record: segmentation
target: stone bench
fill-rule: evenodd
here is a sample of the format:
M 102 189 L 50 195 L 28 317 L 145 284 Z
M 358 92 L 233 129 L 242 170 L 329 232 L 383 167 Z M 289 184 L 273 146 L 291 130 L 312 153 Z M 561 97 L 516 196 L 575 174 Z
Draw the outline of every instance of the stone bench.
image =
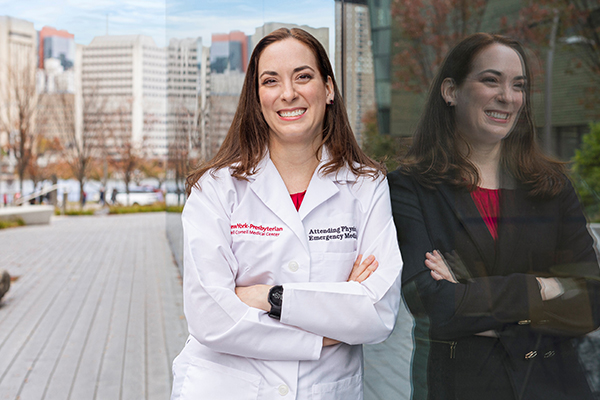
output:
M 26 205 L 18 207 L 10 207 L 0 208 L 0 220 L 12 220 L 21 219 L 27 225 L 49 224 L 51 216 L 54 214 L 54 207 L 49 205 Z

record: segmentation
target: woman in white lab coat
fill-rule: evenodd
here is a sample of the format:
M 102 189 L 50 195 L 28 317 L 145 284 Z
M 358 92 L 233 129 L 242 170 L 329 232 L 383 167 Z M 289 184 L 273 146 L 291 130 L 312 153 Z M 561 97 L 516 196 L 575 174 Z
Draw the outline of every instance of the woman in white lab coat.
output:
M 326 52 L 316 39 L 301 29 L 280 29 L 264 37 L 253 50 L 234 121 L 217 156 L 197 169 L 188 178 L 189 197 L 183 213 L 184 241 L 184 308 L 191 336 L 173 365 L 174 378 L 172 399 L 227 400 L 262 399 L 362 400 L 362 344 L 385 341 L 393 329 L 400 302 L 399 278 L 402 266 L 383 168 L 362 153 L 351 131 Z M 370 255 L 361 264 L 360 254 Z

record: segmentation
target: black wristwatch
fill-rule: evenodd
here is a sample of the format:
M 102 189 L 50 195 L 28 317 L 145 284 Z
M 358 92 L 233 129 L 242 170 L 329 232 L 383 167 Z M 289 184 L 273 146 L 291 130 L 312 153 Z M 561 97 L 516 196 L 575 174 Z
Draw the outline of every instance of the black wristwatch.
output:
M 269 291 L 268 297 L 268 301 L 271 306 L 271 308 L 268 314 L 271 318 L 280 319 L 282 306 L 283 292 L 283 288 L 280 284 L 272 287 Z

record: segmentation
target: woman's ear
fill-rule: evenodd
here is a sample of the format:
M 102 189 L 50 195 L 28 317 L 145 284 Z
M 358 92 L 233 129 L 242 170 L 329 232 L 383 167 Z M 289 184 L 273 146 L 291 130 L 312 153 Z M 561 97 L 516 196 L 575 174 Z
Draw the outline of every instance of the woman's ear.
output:
M 326 88 L 327 95 L 326 102 L 328 104 L 333 104 L 335 95 L 334 88 L 332 80 L 330 76 L 327 77 Z
M 448 106 L 452 106 L 456 105 L 457 97 L 457 86 L 452 78 L 445 78 L 441 86 L 441 94 L 444 100 Z

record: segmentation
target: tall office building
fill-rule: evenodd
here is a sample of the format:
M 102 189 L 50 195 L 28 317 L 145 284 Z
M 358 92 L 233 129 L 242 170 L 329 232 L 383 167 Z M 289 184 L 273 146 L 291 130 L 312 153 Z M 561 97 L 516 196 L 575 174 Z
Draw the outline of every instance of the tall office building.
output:
M 210 78 L 210 91 L 209 103 L 210 111 L 209 115 L 208 144 L 208 152 L 211 156 L 216 154 L 224 139 L 231 125 L 237 107 L 245 76 L 243 72 L 234 70 L 225 72 L 219 74 L 212 72 Z
M 96 36 L 89 45 L 83 48 L 81 77 L 84 102 L 86 98 L 96 98 L 99 106 L 92 112 L 83 111 L 84 134 L 95 135 L 93 126 L 102 118 L 104 123 L 120 135 L 130 135 L 132 144 L 145 150 L 146 156 L 165 156 L 167 151 L 166 131 L 167 123 L 167 59 L 165 49 L 157 46 L 151 37 L 140 35 L 126 35 L 122 36 Z
M 320 28 L 315 28 L 305 25 L 299 25 L 287 23 L 274 22 L 270 22 L 264 24 L 264 25 L 255 29 L 255 33 L 250 38 L 250 48 L 248 58 L 251 53 L 258 42 L 266 35 L 280 28 L 286 28 L 290 29 L 295 28 L 300 28 L 306 31 L 315 37 L 324 47 L 328 55 L 330 55 L 329 50 L 329 28 L 324 27 Z
M 202 38 L 170 39 L 168 51 L 167 91 L 168 99 L 168 139 L 170 148 L 181 147 L 183 139 L 186 143 L 186 152 L 191 159 L 207 159 L 207 138 L 208 98 L 210 91 L 209 77 L 210 79 L 209 48 L 202 45 Z
M 210 145 L 209 139 L 210 127 L 210 101 L 211 89 L 210 48 L 203 45 L 201 53 L 199 50 L 198 55 L 200 60 L 199 67 L 199 94 L 198 99 L 199 121 L 200 153 L 200 160 L 206 160 L 211 159 L 213 154 L 209 153 Z
M 207 120 L 206 129 L 206 144 L 205 153 L 209 159 L 215 155 L 222 143 L 229 129 L 235 113 L 239 99 L 248 62 L 248 38 L 243 32 L 233 31 L 227 34 L 213 34 L 210 49 L 210 95 L 207 100 L 207 106 L 210 110 Z
M 246 72 L 248 57 L 248 37 L 242 32 L 236 30 L 226 34 L 213 34 L 211 40 L 210 62 L 212 71 L 216 73 L 222 73 L 226 71 L 233 71 Z
M 350 123 L 358 142 L 362 143 L 361 137 L 364 128 L 363 119 L 368 112 L 375 112 L 376 108 L 375 99 L 375 84 L 369 14 L 369 10 L 366 0 L 347 0 L 343 2 L 336 0 L 335 5 L 336 35 L 336 71 L 337 81 L 343 95 Z
M 38 68 L 44 69 L 44 61 L 49 58 L 61 60 L 60 62 L 64 70 L 72 69 L 75 58 L 75 48 L 74 35 L 64 30 L 58 30 L 52 27 L 44 26 L 38 33 Z
M 36 32 L 32 22 L 6 16 L 0 16 L 0 116 L 4 123 L 0 125 L 0 148 L 4 149 L 9 144 L 9 136 L 13 132 L 6 132 L 2 127 L 7 125 L 12 126 L 18 125 L 20 117 L 14 99 L 15 90 L 21 90 L 21 95 L 35 93 L 36 41 Z M 10 157 L 0 155 L 0 178 L 11 175 L 15 164 L 15 160 L 11 153 Z M 24 118 L 35 118 L 35 113 Z

